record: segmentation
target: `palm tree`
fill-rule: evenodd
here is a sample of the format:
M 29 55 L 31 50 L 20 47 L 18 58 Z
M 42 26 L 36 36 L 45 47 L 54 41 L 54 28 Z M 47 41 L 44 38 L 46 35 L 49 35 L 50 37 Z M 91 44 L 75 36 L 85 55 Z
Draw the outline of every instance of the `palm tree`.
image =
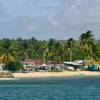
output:
M 48 54 L 47 55 L 49 60 L 54 60 L 55 56 L 56 49 L 55 46 L 56 41 L 54 39 L 50 39 L 48 43 Z
M 62 48 L 63 48 L 62 44 L 60 42 L 56 42 L 55 45 L 55 50 L 54 55 L 55 53 L 55 58 L 54 59 L 56 63 L 62 62 L 63 58 L 63 52 Z
M 74 42 L 74 40 L 75 39 L 71 38 L 67 40 L 67 44 L 69 53 L 69 57 L 70 63 L 72 60 L 72 55 L 74 44 L 73 46 Z
M 45 65 L 46 62 L 46 57 L 48 52 L 48 48 L 47 47 L 44 51 L 43 56 L 43 61 Z
M 15 62 L 15 58 L 16 58 L 14 54 L 9 40 L 5 40 L 5 42 L 2 48 L 3 52 L 3 53 L 0 58 L 3 63 L 5 64 L 9 62 Z
M 19 44 L 19 59 L 24 60 L 29 58 L 28 51 L 28 42 L 25 38 L 25 40 L 22 40 Z
M 80 37 L 81 42 L 80 43 L 80 49 L 83 53 L 85 56 L 85 61 L 87 59 L 92 60 L 94 55 L 93 49 L 94 45 L 94 40 L 93 35 L 91 31 L 87 31 L 87 32 L 82 34 Z

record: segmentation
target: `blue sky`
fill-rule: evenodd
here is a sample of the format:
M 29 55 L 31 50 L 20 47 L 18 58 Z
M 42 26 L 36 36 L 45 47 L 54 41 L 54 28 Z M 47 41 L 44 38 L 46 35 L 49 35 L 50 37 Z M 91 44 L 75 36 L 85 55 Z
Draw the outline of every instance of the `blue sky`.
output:
M 100 29 L 100 0 L 0 0 L 0 38 L 16 38 L 18 37 L 29 38 L 34 36 L 35 37 L 38 39 L 44 39 L 48 40 L 50 38 L 63 39 L 67 39 L 71 37 L 76 38 L 78 38 L 80 34 L 88 30 L 92 30 L 93 33 L 97 39 L 100 38 L 100 33 L 99 35 Z

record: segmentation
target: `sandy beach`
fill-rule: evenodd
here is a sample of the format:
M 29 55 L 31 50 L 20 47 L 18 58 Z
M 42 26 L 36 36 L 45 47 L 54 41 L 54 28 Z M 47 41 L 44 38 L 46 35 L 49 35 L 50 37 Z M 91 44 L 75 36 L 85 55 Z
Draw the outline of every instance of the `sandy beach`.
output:
M 13 76 L 16 78 L 35 78 L 48 77 L 62 77 L 75 76 L 100 76 L 100 72 L 96 72 L 84 71 L 76 71 L 78 72 L 74 71 L 65 71 L 63 72 L 40 72 L 26 73 L 13 73 Z

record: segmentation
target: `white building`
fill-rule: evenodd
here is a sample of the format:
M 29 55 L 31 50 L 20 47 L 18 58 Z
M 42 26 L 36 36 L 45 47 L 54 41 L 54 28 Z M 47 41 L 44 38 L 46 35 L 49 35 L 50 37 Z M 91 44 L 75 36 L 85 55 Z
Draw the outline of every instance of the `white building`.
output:
M 4 72 L 4 64 L 2 63 L 0 63 L 0 72 Z

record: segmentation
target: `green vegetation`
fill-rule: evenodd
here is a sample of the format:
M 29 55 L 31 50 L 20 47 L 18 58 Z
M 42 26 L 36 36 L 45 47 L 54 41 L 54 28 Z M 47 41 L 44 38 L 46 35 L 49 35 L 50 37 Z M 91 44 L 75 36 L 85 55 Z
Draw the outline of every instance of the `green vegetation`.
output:
M 71 38 L 67 40 L 59 40 L 51 39 L 48 41 L 40 41 L 34 38 L 34 37 L 30 39 L 24 39 L 20 38 L 16 39 L 1 39 L 0 42 L 0 60 L 5 64 L 8 69 L 13 71 L 18 70 L 20 65 L 17 61 L 25 60 L 30 59 L 34 60 L 35 59 L 40 59 L 44 60 L 44 62 L 48 63 L 52 62 L 53 63 L 59 63 L 65 61 L 83 60 L 89 60 L 100 63 L 100 40 L 96 40 L 93 35 L 91 31 L 87 31 L 86 33 L 81 34 L 79 40 L 75 40 L 72 38 Z M 13 65 L 15 68 L 12 67 Z M 9 67 L 10 65 L 11 67 Z
M 10 62 L 6 64 L 6 69 L 12 72 L 15 72 L 23 68 L 22 67 L 22 66 L 19 61 L 15 61 L 17 62 Z

